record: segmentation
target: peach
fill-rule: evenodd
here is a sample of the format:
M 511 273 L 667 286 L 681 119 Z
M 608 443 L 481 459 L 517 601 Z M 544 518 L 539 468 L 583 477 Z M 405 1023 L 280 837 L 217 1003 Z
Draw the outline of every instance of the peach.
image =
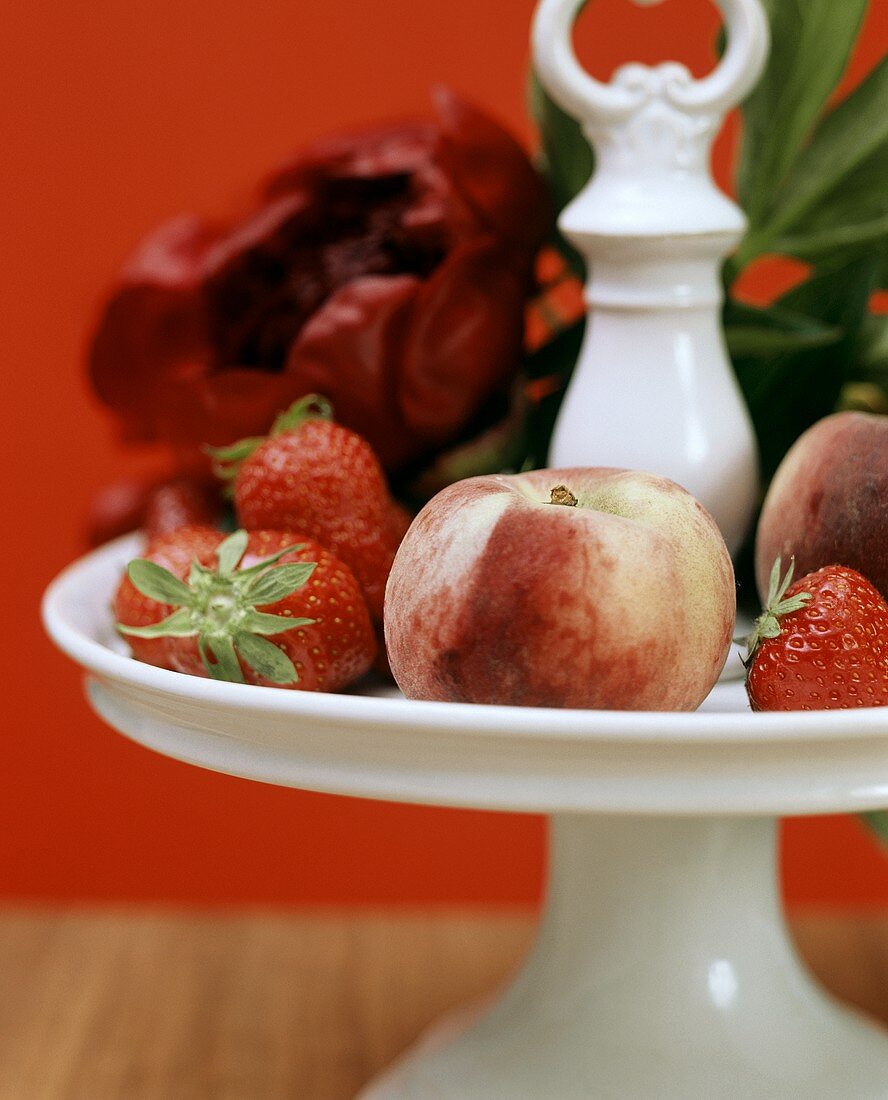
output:
M 846 411 L 821 420 L 800 437 L 786 455 L 773 480 L 766 498 L 756 536 L 756 576 L 760 595 L 764 600 L 768 587 L 768 579 L 776 557 L 780 554 L 786 564 L 794 555 L 798 577 L 828 565 L 841 564 L 859 571 L 888 599 L 888 416 Z
M 393 675 L 406 696 L 415 699 L 597 709 L 694 710 L 715 684 L 729 651 L 735 619 L 735 587 L 731 561 L 720 532 L 706 510 L 678 484 L 646 473 L 611 469 L 561 469 L 467 479 L 440 492 L 415 518 L 396 557 L 385 595 L 385 634 Z

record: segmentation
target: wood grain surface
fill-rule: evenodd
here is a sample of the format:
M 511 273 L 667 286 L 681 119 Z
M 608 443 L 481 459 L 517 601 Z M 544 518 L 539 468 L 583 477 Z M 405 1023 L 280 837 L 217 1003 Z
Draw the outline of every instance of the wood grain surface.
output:
M 185 915 L 157 913 L 0 911 L 0 1098 L 8 1100 L 347 1100 L 443 1010 L 488 991 L 516 965 L 532 936 L 533 921 L 524 914 L 485 915 L 453 913 L 411 917 L 384 915 Z M 794 925 L 798 945 L 817 975 L 843 998 L 888 1022 L 888 919 L 809 918 Z

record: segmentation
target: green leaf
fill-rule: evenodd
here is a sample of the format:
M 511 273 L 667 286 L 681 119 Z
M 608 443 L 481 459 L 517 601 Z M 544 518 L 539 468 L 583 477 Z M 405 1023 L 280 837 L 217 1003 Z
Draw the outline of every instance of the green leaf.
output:
M 246 615 L 242 623 L 243 630 L 256 634 L 270 636 L 304 626 L 312 625 L 316 620 L 308 618 L 298 618 L 259 612 L 251 609 Z
M 780 238 L 773 244 L 776 252 L 811 261 L 835 254 L 839 250 L 851 252 L 866 252 L 873 244 L 888 241 L 888 213 L 870 220 L 850 225 L 840 225 L 827 226 L 819 230 L 806 230 L 794 236 Z
M 171 637 L 192 637 L 197 635 L 198 630 L 194 623 L 191 610 L 187 608 L 180 608 L 171 615 L 157 623 L 141 627 L 133 627 L 118 623 L 117 628 L 119 632 L 125 635 L 146 638 Z
M 888 392 L 888 314 L 871 314 L 864 321 L 860 329 L 853 368 L 853 379 L 868 382 L 884 386 Z
M 205 452 L 218 462 L 227 463 L 240 461 L 249 456 L 258 446 L 264 442 L 266 437 L 262 436 L 244 438 L 226 447 L 204 447 Z
M 732 300 L 727 303 L 725 311 L 725 330 L 728 347 L 732 357 L 768 358 L 775 355 L 824 347 L 837 343 L 843 337 L 841 328 L 823 323 L 814 318 L 777 307 L 758 309 Z
M 216 636 L 201 636 L 200 643 L 200 650 L 203 662 L 212 679 L 240 683 L 245 683 L 242 670 L 236 654 L 232 638 L 228 635 Z
M 219 573 L 225 577 L 233 573 L 244 554 L 246 550 L 249 538 L 247 531 L 243 530 L 237 530 L 226 538 L 217 549 L 217 556 L 219 567 Z
M 863 821 L 882 842 L 888 844 L 888 811 L 875 811 L 859 815 Z
M 293 563 L 276 567 L 252 578 L 244 593 L 254 605 L 263 605 L 272 604 L 288 596 L 303 586 L 311 576 L 316 567 L 316 563 Z
M 806 316 L 813 322 L 841 330 L 841 340 L 828 346 L 780 352 L 771 356 L 739 355 L 734 358 L 734 368 L 750 409 L 759 444 L 764 480 L 767 484 L 786 452 L 798 436 L 815 422 L 833 411 L 851 371 L 857 341 L 875 282 L 876 262 L 870 259 L 839 268 L 819 270 L 813 278 L 788 294 L 777 305 L 778 310 Z M 726 310 L 728 316 L 738 307 L 733 303 Z
M 860 411 L 888 416 L 888 390 L 874 384 L 850 381 L 844 386 L 837 408 L 842 411 Z
M 291 660 L 281 649 L 264 638 L 248 633 L 238 633 L 235 638 L 235 645 L 243 660 L 257 673 L 273 683 L 282 684 L 298 683 L 299 676 Z
M 732 357 L 750 357 L 765 358 L 781 353 L 823 347 L 835 343 L 841 338 L 841 330 L 828 326 L 823 326 L 820 332 L 804 333 L 763 326 L 745 325 L 733 325 L 726 329 L 727 344 Z
M 782 567 L 782 558 L 778 555 L 771 570 L 768 595 L 764 612 L 755 620 L 754 629 L 746 641 L 750 659 L 755 652 L 763 638 L 777 638 L 783 630 L 780 621 L 782 617 L 800 610 L 808 604 L 812 597 L 810 592 L 800 592 L 786 599 L 785 595 L 792 582 L 795 569 L 795 557 L 792 558 L 785 576 L 781 577 Z
M 851 360 L 848 382 L 842 393 L 841 408 L 884 414 L 888 414 L 888 315 L 870 314 L 864 321 L 860 329 Z
M 852 191 L 847 202 L 844 188 L 858 188 L 885 164 L 882 150 L 888 141 L 888 58 L 884 58 L 854 91 L 827 115 L 818 127 L 810 143 L 797 159 L 788 177 L 777 193 L 764 221 L 755 229 L 753 236 L 770 247 L 775 241 L 798 238 L 808 222 L 822 231 L 827 224 L 818 218 L 819 204 L 826 204 L 827 217 L 839 209 L 854 213 L 849 203 L 856 200 Z M 865 222 L 873 219 L 866 215 Z
M 193 594 L 187 584 L 155 562 L 144 559 L 135 559 L 128 564 L 127 573 L 132 584 L 144 595 L 165 604 L 176 605 L 190 605 Z
M 275 564 L 286 555 L 303 548 L 304 544 L 295 544 L 290 546 L 287 546 L 267 557 L 260 560 L 250 567 L 242 569 L 238 572 L 238 578 L 242 579 L 254 576 L 263 572 Z
M 190 565 L 188 584 L 193 588 L 200 585 L 205 578 L 211 578 L 216 575 L 213 569 L 205 567 L 195 558 Z
M 817 202 L 795 225 L 792 230 L 778 237 L 774 243 L 774 250 L 815 262 L 842 252 L 852 254 L 879 248 L 885 256 L 888 251 L 888 137 L 874 151 Z
M 275 420 L 270 431 L 270 436 L 275 436 L 294 430 L 307 420 L 320 419 L 329 421 L 333 419 L 333 408 L 331 404 L 325 397 L 315 394 L 310 394 L 295 402 L 280 414 Z
M 828 99 L 842 76 L 868 4 L 861 0 L 765 0 L 772 33 L 771 54 L 762 78 L 743 106 L 743 137 L 737 176 L 738 196 L 754 225 L 762 220 L 778 187 L 796 161 Z
M 229 446 L 217 448 L 207 446 L 203 449 L 213 460 L 212 466 L 214 475 L 225 481 L 232 481 L 236 476 L 242 463 L 264 442 L 266 437 L 249 437 L 240 440 Z
M 535 73 L 531 72 L 529 86 L 529 99 L 531 112 L 539 130 L 541 141 L 541 167 L 547 177 L 556 212 L 560 212 L 579 192 L 591 177 L 594 167 L 593 151 L 578 122 L 559 107 L 546 92 Z
M 542 384 L 546 395 L 529 403 L 525 433 L 526 441 L 526 452 L 522 468 L 527 469 L 542 468 L 547 465 L 550 442 L 561 403 L 575 367 L 584 336 L 586 322 L 584 318 L 570 328 L 564 330 L 554 339 L 526 358 L 525 363 L 526 374 L 531 383 Z

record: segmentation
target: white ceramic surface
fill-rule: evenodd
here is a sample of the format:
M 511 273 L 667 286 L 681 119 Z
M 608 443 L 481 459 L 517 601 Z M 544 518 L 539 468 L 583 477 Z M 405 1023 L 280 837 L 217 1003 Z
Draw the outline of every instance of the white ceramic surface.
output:
M 719 684 L 698 713 L 605 712 L 414 702 L 398 697 L 309 693 L 214 682 L 145 665 L 131 659 L 114 632 L 107 604 L 126 562 L 139 553 L 140 540 L 133 538 L 114 542 L 69 567 L 48 590 L 44 610 L 47 629 L 60 648 L 91 673 L 88 690 L 94 706 L 111 725 L 157 751 L 213 769 L 276 784 L 393 800 L 538 812 L 745 814 L 810 813 L 873 809 L 888 805 L 888 709 L 754 715 L 748 711 L 742 682 Z
M 550 457 L 551 466 L 614 465 L 647 470 L 673 478 L 700 499 L 715 516 L 732 551 L 738 549 L 751 518 L 757 489 L 757 456 L 751 423 L 728 359 L 719 317 L 723 297 L 719 265 L 742 236 L 746 221 L 738 207 L 715 187 L 710 170 L 710 149 L 724 116 L 755 84 L 767 54 L 768 29 L 759 0 L 718 0 L 728 31 L 728 49 L 711 75 L 696 82 L 685 67 L 671 62 L 652 67 L 632 63 L 619 69 L 610 84 L 599 83 L 582 69 L 574 54 L 570 30 L 584 0 L 540 0 L 532 37 L 537 73 L 556 101 L 579 121 L 596 152 L 596 170 L 589 184 L 563 212 L 559 224 L 564 234 L 588 260 L 589 273 L 586 295 L 590 313 L 584 344 L 555 428 Z
M 785 931 L 776 889 L 773 819 L 613 818 L 563 816 L 555 818 L 547 908 L 530 959 L 495 1001 L 470 1020 L 450 1020 L 362 1096 L 361 1100 L 840 1100 L 884 1100 L 888 1095 L 888 1036 L 828 999 L 801 969 Z
M 362 1097 L 366 1100 L 863 1100 L 888 1097 L 888 1038 L 824 996 L 801 969 L 786 938 L 776 892 L 774 814 L 888 806 L 888 709 L 756 716 L 745 709 L 742 684 L 719 684 L 703 711 L 692 714 L 580 712 L 408 702 L 396 697 L 313 694 L 213 682 L 145 666 L 128 657 L 114 635 L 107 604 L 124 564 L 140 547 L 136 539 L 111 544 L 68 568 L 48 590 L 43 610 L 47 628 L 58 645 L 87 670 L 90 698 L 107 722 L 146 746 L 193 764 L 280 785 L 398 800 L 553 812 L 553 848 L 546 911 L 531 959 L 496 1002 L 443 1024 Z

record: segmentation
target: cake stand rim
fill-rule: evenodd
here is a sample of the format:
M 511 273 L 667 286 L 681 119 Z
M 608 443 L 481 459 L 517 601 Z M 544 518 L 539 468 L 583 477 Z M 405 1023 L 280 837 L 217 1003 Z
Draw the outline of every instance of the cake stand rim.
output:
M 116 581 L 125 562 L 138 554 L 144 540 L 136 532 L 113 541 L 75 560 L 60 572 L 46 589 L 41 606 L 45 629 L 58 648 L 93 675 L 125 685 L 212 706 L 352 724 L 404 726 L 415 730 L 449 728 L 453 733 L 490 734 L 598 741 L 647 741 L 749 743 L 818 740 L 857 741 L 888 736 L 888 708 L 754 714 L 749 710 L 678 712 L 579 710 L 422 701 L 349 693 L 316 693 L 220 682 L 187 675 L 145 664 L 112 648 L 98 637 L 99 631 L 71 616 L 75 608 L 109 606 Z M 110 614 L 104 621 L 105 633 L 111 634 Z

